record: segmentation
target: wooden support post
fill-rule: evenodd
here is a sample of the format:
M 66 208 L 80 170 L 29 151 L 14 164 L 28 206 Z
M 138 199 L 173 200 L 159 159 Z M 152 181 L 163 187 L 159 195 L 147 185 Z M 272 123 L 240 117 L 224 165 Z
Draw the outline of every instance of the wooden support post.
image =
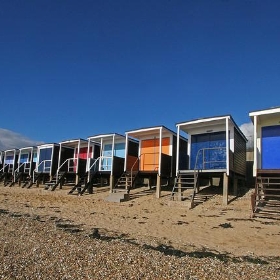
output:
M 128 190 L 129 181 L 131 180 L 129 178 L 126 174 L 126 179 L 125 180 L 126 184 L 125 185 L 125 189 Z M 130 173 L 129 176 L 131 176 Z M 132 186 L 129 187 L 132 188 Z M 132 182 L 131 183 L 132 185 Z
M 226 173 L 224 173 L 223 178 L 223 203 L 224 205 L 228 205 L 228 177 Z
M 158 174 L 157 176 L 157 180 L 156 189 L 156 198 L 160 198 L 161 192 L 161 178 Z
M 40 178 L 37 173 L 36 186 L 37 187 L 39 187 L 40 183 L 39 177 Z M 44 180 L 44 176 L 43 179 L 41 180 Z M 42 176 L 41 174 L 40 176 Z
M 113 191 L 114 185 L 114 175 L 110 175 L 110 193 L 114 192 Z

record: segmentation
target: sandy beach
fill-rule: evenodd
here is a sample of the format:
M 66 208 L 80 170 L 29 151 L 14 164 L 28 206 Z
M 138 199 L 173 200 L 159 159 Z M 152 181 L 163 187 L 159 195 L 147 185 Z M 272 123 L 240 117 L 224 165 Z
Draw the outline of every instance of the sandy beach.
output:
M 53 191 L 46 191 L 43 187 L 27 189 L 16 186 L 7 188 L 0 184 L 1 238 L 2 255 L 0 279 L 55 279 L 55 275 L 61 275 L 56 279 L 130 279 L 280 279 L 280 260 L 279 256 L 280 230 L 280 220 L 264 218 L 251 218 L 250 195 L 253 190 L 248 190 L 239 198 L 229 197 L 232 201 L 226 206 L 222 205 L 222 196 L 217 193 L 191 210 L 177 203 L 170 204 L 170 190 L 163 190 L 161 199 L 155 198 L 155 191 L 147 188 L 138 188 L 131 191 L 131 200 L 120 203 L 112 203 L 104 200 L 109 194 L 108 187 L 96 188 L 93 194 L 86 194 L 82 196 L 69 195 L 67 187 Z M 90 255 L 89 247 L 97 253 Z M 112 259 L 116 261 L 114 268 L 111 263 Z M 104 252 L 98 251 L 100 246 Z M 28 264 L 21 264 L 28 260 Z

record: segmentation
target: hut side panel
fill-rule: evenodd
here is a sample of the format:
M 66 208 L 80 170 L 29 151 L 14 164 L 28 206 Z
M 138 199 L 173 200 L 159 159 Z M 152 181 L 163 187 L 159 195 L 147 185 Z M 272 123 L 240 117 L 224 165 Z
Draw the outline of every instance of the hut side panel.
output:
M 189 157 L 188 154 L 188 142 L 183 140 L 184 139 L 180 139 L 179 150 L 179 170 L 187 170 L 188 168 Z M 176 150 L 175 153 L 173 154 L 176 154 Z
M 237 129 L 235 129 L 234 132 L 234 137 L 235 141 L 234 148 L 234 172 L 238 173 L 238 174 L 246 176 L 246 143 L 239 133 L 238 134 Z
M 121 176 L 124 170 L 124 158 L 120 157 L 114 156 L 113 165 L 113 175 L 117 176 Z
M 59 165 L 60 163 L 60 165 L 64 164 L 60 170 L 61 171 L 68 171 L 68 165 L 63 163 L 70 158 L 74 158 L 74 148 L 65 147 L 61 147 L 61 152 L 60 150 L 61 157 Z
M 130 171 L 133 168 L 134 171 L 136 171 L 140 168 L 139 167 L 137 163 L 138 155 L 139 144 L 135 142 L 131 141 L 128 141 L 127 155 L 126 162 L 126 171 Z
M 51 175 L 54 175 L 56 172 L 58 168 L 58 160 L 60 147 L 58 146 L 54 146 L 52 161 Z
M 170 176 L 172 177 L 176 175 L 176 156 L 173 155 L 176 155 L 177 151 L 177 137 L 175 136 L 173 136 L 172 154 L 171 167 L 171 172 Z M 179 145 L 179 149 L 180 147 L 181 142 Z

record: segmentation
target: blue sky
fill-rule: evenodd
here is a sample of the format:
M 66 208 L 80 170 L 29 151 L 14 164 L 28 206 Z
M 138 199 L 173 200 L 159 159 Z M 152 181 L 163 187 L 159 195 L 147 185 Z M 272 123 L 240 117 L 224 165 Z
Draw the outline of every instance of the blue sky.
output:
M 1 109 L 0 128 L 14 132 L 36 141 L 53 142 L 86 137 L 101 133 L 124 133 L 129 130 L 163 124 L 174 131 L 176 123 L 199 118 L 231 114 L 238 125 L 250 122 L 248 115 L 250 111 L 280 106 L 280 1 L 227 0 L 215 1 L 144 0 L 140 1 L 72 0 L 53 1 L 49 0 L 2 0 L 0 7 L 0 75 Z

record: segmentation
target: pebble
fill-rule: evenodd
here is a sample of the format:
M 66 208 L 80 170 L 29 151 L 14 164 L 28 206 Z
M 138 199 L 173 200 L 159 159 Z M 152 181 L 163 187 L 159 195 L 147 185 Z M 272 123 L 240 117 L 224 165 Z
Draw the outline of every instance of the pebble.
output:
M 194 280 L 213 279 L 217 280 L 236 279 L 240 280 L 261 279 L 280 279 L 280 258 L 270 258 L 262 259 L 251 257 L 241 257 L 235 258 L 207 252 L 179 252 L 166 245 L 151 242 L 143 245 L 143 239 L 139 240 L 122 237 L 110 236 L 96 228 L 89 232 L 81 230 L 72 230 L 76 228 L 68 221 L 57 221 L 45 218 L 41 220 L 37 217 L 25 215 L 16 215 L 4 211 L 0 212 L 0 254 L 1 258 L 0 267 L 0 279 L 117 279 L 152 279 L 175 279 Z

